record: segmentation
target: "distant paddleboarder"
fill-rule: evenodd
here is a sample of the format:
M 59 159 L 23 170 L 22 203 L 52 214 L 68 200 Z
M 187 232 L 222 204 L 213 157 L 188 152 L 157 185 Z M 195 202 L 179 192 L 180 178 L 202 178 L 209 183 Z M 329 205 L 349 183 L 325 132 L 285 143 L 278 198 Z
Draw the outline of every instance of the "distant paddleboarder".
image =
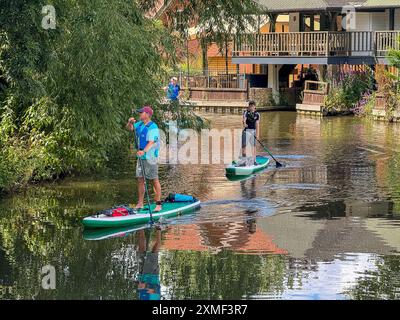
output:
M 136 209 L 141 209 L 144 207 L 145 185 L 145 178 L 152 181 L 155 194 L 156 207 L 152 212 L 158 212 L 162 210 L 161 193 L 161 187 L 158 176 L 158 169 L 159 143 L 160 135 L 158 125 L 151 120 L 153 114 L 153 110 L 150 106 L 146 106 L 136 111 L 139 113 L 140 121 L 136 121 L 132 116 L 128 121 L 127 128 L 130 132 L 135 130 L 137 142 L 136 142 L 138 150 L 136 155 L 141 159 L 138 159 L 136 169 L 136 176 L 138 179 L 138 201 Z M 140 165 L 140 160 L 143 166 Z M 142 169 L 144 169 L 145 176 L 144 174 Z
M 248 156 L 246 153 L 248 146 L 251 146 L 252 150 L 252 160 L 255 165 L 257 165 L 256 160 L 256 139 L 259 139 L 259 130 L 260 114 L 256 110 L 256 104 L 254 101 L 250 101 L 247 109 L 243 114 L 243 121 L 244 129 L 242 135 L 242 157 L 246 158 Z
M 169 84 L 164 89 L 166 93 L 168 101 L 176 101 L 180 98 L 181 90 L 180 86 L 178 83 L 178 78 L 174 77 L 172 77 Z

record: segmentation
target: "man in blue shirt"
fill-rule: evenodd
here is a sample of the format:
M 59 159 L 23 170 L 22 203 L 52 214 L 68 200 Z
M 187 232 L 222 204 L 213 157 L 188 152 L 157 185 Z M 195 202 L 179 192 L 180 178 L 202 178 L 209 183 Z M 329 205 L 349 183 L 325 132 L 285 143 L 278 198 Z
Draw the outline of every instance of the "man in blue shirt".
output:
M 158 212 L 162 210 L 161 195 L 161 187 L 158 176 L 158 156 L 160 144 L 159 140 L 160 136 L 158 127 L 151 119 L 153 112 L 152 108 L 150 106 L 146 106 L 138 110 L 140 121 L 137 122 L 133 117 L 129 119 L 127 126 L 128 131 L 135 131 L 136 135 L 137 155 L 142 161 L 145 173 L 145 177 L 142 171 L 142 168 L 138 159 L 136 169 L 136 176 L 138 179 L 138 201 L 136 209 L 140 209 L 144 207 L 145 183 L 144 178 L 152 181 L 155 194 L 156 207 L 153 212 Z
M 168 85 L 165 89 L 167 94 L 167 99 L 171 100 L 172 101 L 177 101 L 179 98 L 181 89 L 178 83 L 177 84 L 178 79 L 175 77 L 173 77 Z

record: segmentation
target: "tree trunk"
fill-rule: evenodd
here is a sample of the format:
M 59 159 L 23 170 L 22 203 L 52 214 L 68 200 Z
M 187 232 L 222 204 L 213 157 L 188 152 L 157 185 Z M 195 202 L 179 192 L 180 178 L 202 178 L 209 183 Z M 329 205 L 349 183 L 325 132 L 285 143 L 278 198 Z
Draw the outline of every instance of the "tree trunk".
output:
M 203 75 L 206 76 L 208 75 L 208 59 L 207 54 L 208 48 L 207 43 L 205 39 L 202 39 L 201 41 L 202 59 L 202 63 Z
M 276 22 L 278 15 L 276 14 L 271 13 L 269 14 L 268 15 L 270 22 L 270 32 L 276 32 Z
M 228 78 L 229 70 L 228 57 L 228 53 L 229 47 L 228 40 L 229 39 L 225 38 L 225 60 L 226 74 Z

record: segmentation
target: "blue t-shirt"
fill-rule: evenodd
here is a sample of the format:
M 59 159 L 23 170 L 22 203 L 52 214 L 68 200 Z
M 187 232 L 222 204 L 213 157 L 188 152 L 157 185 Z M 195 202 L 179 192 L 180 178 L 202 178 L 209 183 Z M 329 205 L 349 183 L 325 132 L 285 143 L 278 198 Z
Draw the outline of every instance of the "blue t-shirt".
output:
M 141 121 L 135 123 L 134 126 L 136 133 L 137 142 L 139 150 L 143 150 L 151 140 L 155 142 L 148 152 L 140 158 L 148 160 L 158 158 L 159 148 L 160 148 L 159 137 L 160 135 L 158 126 L 153 122 L 151 122 L 146 125 Z
M 171 83 L 168 85 L 167 98 L 173 100 L 177 100 L 179 95 L 180 90 L 180 86 L 177 84 L 175 85 Z

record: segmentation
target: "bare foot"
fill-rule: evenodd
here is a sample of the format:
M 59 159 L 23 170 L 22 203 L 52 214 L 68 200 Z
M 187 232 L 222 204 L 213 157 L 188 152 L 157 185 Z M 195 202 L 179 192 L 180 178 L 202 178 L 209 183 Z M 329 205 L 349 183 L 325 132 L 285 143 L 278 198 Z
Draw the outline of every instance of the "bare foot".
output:
M 157 205 L 154 210 L 154 212 L 160 212 L 162 210 L 162 206 L 161 205 Z
M 143 203 L 138 203 L 135 208 L 137 210 L 143 209 L 144 205 L 143 207 Z

